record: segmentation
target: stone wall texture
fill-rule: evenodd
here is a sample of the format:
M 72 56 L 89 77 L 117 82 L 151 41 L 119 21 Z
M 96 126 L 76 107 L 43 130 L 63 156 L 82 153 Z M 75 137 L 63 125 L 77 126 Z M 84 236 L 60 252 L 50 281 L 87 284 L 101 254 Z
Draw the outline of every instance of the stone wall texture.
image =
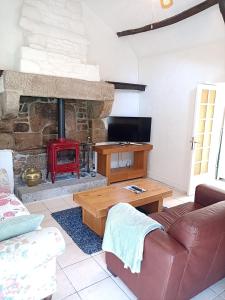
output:
M 21 49 L 20 54 L 20 71 L 25 72 L 76 78 L 96 81 L 100 81 L 99 71 L 99 67 L 95 65 L 91 65 L 87 63 L 87 53 L 89 43 L 86 36 L 82 16 L 82 6 L 80 0 L 24 0 L 19 23 L 24 33 L 24 45 Z
M 47 169 L 46 171 L 47 161 L 47 157 L 46 152 L 43 148 L 39 150 L 33 150 L 20 152 L 14 151 L 13 153 L 13 157 L 14 177 L 15 185 L 19 185 L 23 182 L 21 176 L 23 172 L 26 168 L 33 167 L 35 167 L 42 172 L 43 179 L 46 175 Z
M 8 148 L 18 151 L 25 151 L 44 148 L 49 140 L 57 138 L 58 131 L 57 124 L 57 99 L 50 98 L 28 97 L 23 96 L 20 100 L 19 111 L 18 115 L 15 117 L 3 118 L 0 122 L 0 149 L 4 149 Z M 65 102 L 65 117 L 66 137 L 81 142 L 86 142 L 88 137 L 92 138 L 93 142 L 102 142 L 106 140 L 106 130 L 103 121 L 99 118 L 111 111 L 104 111 L 105 107 L 101 103 L 101 101 L 75 100 L 72 99 Z M 96 109 L 92 108 L 96 104 Z M 93 117 L 93 109 L 95 113 Z

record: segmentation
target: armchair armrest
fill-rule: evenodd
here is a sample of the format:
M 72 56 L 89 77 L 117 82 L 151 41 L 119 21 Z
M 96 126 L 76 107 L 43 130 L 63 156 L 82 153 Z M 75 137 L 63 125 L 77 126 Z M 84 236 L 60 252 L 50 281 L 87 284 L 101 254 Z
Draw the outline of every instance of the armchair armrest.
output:
M 65 246 L 64 240 L 61 234 L 58 229 L 53 227 L 49 227 L 27 233 L 4 241 L 0 242 L 0 263 L 1 267 L 0 278 L 0 282 L 2 282 L 7 278 L 13 278 L 16 276 L 24 276 L 36 268 L 46 263 L 57 256 L 63 253 Z
M 216 203 L 225 200 L 225 190 L 222 190 L 218 188 L 209 185 L 203 184 L 196 186 L 195 195 L 195 200 L 193 200 L 203 206 L 208 206 Z

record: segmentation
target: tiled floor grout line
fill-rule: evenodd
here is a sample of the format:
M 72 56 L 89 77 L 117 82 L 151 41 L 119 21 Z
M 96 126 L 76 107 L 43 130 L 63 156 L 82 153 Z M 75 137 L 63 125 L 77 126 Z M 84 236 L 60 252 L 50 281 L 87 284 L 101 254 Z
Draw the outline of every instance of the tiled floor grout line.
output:
M 78 293 L 83 290 L 89 287 L 94 285 L 95 284 L 104 280 L 105 279 L 110 277 L 105 270 L 103 270 L 106 274 L 108 276 L 103 279 L 98 281 L 97 281 L 94 283 L 88 286 L 87 286 L 84 288 L 78 291 L 76 289 L 67 275 L 64 271 L 65 268 L 72 266 L 80 262 L 76 262 L 76 263 L 70 265 L 62 269 L 61 269 L 67 278 L 68 280 L 71 284 L 74 289 L 75 289 L 76 293 Z M 87 260 L 91 258 L 93 259 L 91 256 L 86 259 L 82 260 L 83 261 Z M 80 295 L 79 297 L 81 298 Z M 102 270 L 102 267 L 101 268 Z
M 222 295 L 225 291 L 225 289 L 215 297 L 216 298 L 218 296 Z M 225 297 L 220 297 L 224 299 L 225 299 Z
M 132 300 L 126 292 L 119 286 L 115 280 L 113 280 L 113 276 L 113 275 L 109 277 L 114 281 L 113 282 L 120 288 L 121 292 L 122 290 L 124 294 L 131 300 Z M 138 299 L 137 298 L 137 300 L 138 300 Z
M 76 262 L 71 264 L 64 267 L 61 267 L 62 271 L 63 270 L 71 266 L 73 266 L 80 263 L 81 262 L 83 262 L 91 258 L 91 256 L 80 260 Z
M 110 272 L 108 273 L 106 269 L 104 269 L 98 261 L 93 258 L 95 257 L 91 257 L 101 268 L 104 272 L 105 272 L 110 276 L 112 275 L 109 275 L 109 273 L 112 274 Z M 99 255 L 100 255 L 100 254 L 99 253 Z M 97 256 L 97 255 L 96 254 L 96 256 Z
M 84 287 L 86 288 L 83 288 L 76 293 L 78 293 L 82 292 L 82 291 L 95 285 L 98 283 L 102 282 L 107 279 L 111 277 L 109 276 L 108 276 L 104 278 L 95 282 L 96 283 L 90 284 L 91 285 Z
M 101 265 L 98 261 L 93 258 L 95 257 L 92 257 L 95 261 L 102 269 L 103 270 L 105 271 L 105 274 L 106 272 L 113 281 L 120 289 L 121 291 L 122 289 L 123 293 L 125 293 L 126 296 L 131 300 L 130 298 L 122 288 L 114 281 L 112 277 L 113 275 L 109 272 L 108 274 L 107 271 L 101 266 Z M 110 276 L 109 273 L 111 274 Z
M 68 297 L 72 297 L 70 296 L 76 295 L 82 300 L 82 299 L 78 293 L 79 292 L 74 292 L 76 293 L 73 293 L 67 296 L 57 300 L 64 300 L 68 298 Z
M 209 289 L 215 293 L 216 294 L 215 298 L 218 296 L 222 295 L 225 291 L 225 287 L 224 290 L 218 293 L 210 287 L 207 289 Z M 225 299 L 225 297 L 221 297 L 224 299 Z M 222 280 L 225 278 L 220 279 Z M 220 280 L 219 279 L 219 281 L 220 281 Z M 214 299 L 214 298 L 213 297 L 213 299 Z
M 66 273 L 65 273 L 63 269 L 61 271 L 63 272 L 71 285 L 74 289 L 77 294 L 78 292 L 74 286 L 71 281 L 68 277 Z

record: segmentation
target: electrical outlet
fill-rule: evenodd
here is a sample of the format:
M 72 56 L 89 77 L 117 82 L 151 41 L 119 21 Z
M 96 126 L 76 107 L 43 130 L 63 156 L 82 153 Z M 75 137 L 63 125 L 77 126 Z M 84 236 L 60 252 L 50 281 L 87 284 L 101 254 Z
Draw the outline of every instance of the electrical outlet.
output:
M 132 164 L 131 160 L 128 160 L 127 163 L 128 167 L 131 167 L 131 163 Z

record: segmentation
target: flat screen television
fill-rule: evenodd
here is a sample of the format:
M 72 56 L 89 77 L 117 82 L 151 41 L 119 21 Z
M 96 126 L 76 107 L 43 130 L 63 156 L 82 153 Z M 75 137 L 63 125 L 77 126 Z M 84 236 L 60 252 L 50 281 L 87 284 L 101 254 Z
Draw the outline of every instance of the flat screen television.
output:
M 151 124 L 152 118 L 150 117 L 118 117 L 112 116 L 108 118 L 108 141 L 117 142 L 150 142 L 151 128 Z

